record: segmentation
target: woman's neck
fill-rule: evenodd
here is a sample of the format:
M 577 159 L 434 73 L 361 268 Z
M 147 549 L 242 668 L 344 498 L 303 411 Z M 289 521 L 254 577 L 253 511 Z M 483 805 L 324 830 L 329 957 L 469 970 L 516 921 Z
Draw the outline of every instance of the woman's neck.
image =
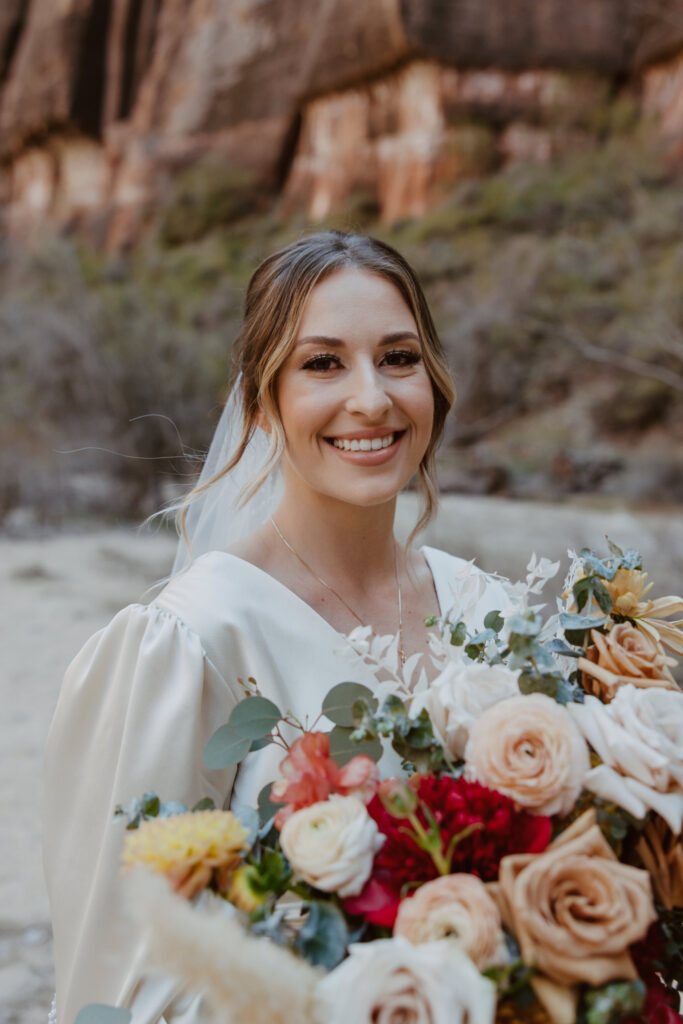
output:
M 273 518 L 286 541 L 317 575 L 340 582 L 347 579 L 356 592 L 368 591 L 375 583 L 395 572 L 396 545 L 393 532 L 396 498 L 377 506 L 361 507 L 327 499 L 318 493 L 302 495 L 299 491 L 294 499 L 285 494 Z

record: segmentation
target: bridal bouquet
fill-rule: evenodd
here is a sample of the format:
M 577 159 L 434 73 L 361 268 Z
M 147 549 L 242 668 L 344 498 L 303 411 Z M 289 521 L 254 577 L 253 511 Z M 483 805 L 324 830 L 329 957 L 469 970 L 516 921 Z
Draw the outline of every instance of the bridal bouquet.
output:
M 560 565 L 532 558 L 525 582 L 507 585 L 509 604 L 471 626 L 483 577 L 463 572 L 455 602 L 459 616 L 428 620 L 437 678 L 428 685 L 418 656 L 400 666 L 395 638 L 375 638 L 365 629 L 350 636 L 359 655 L 377 671 L 377 688 L 342 682 L 322 702 L 325 727 L 306 727 L 258 694 L 244 700 L 210 742 L 205 757 L 211 767 L 225 766 L 272 742 L 283 747 L 278 779 L 261 794 L 258 811 L 238 815 L 205 805 L 177 815 L 150 793 L 130 809 L 124 866 L 145 865 L 167 878 L 165 883 L 130 873 L 141 918 L 148 922 L 150 954 L 158 964 L 204 992 L 221 1019 L 330 1024 L 472 1024 L 524 1020 L 596 1024 L 679 1021 L 676 981 L 683 975 L 683 695 L 673 676 L 683 644 L 683 598 L 652 598 L 639 554 L 612 546 L 604 559 L 585 549 L 573 559 L 558 607 L 547 617 L 538 596 Z

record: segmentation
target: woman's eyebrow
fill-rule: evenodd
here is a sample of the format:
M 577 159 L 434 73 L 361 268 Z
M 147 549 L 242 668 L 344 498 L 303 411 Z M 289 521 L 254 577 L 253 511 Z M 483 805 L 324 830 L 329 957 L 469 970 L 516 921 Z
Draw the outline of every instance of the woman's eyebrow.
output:
M 326 345 L 332 348 L 338 348 L 342 347 L 346 344 L 342 339 L 332 336 L 318 335 L 299 338 L 296 343 L 296 347 L 300 347 L 306 345 Z M 419 343 L 419 337 L 414 331 L 398 331 L 384 335 L 380 340 L 378 344 L 379 347 L 389 346 L 402 341 L 411 340 Z

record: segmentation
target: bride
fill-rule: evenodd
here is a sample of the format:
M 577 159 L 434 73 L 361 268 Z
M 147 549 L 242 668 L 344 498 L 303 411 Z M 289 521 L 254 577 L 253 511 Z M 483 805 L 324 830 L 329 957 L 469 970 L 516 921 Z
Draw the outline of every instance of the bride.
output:
M 219 806 L 254 804 L 261 788 L 275 777 L 281 753 L 274 745 L 249 754 L 237 769 L 209 770 L 202 759 L 206 743 L 255 679 L 259 692 L 303 720 L 317 716 L 323 695 L 336 683 L 349 679 L 372 685 L 372 673 L 354 652 L 345 636 L 361 623 L 377 634 L 397 634 L 400 659 L 428 649 L 424 617 L 452 609 L 454 580 L 467 564 L 439 550 L 398 545 L 393 530 L 397 495 L 417 472 L 425 509 L 417 528 L 427 523 L 435 508 L 434 456 L 455 391 L 418 278 L 399 253 L 375 239 L 329 231 L 307 236 L 265 260 L 250 282 L 237 354 L 238 375 L 199 483 L 180 508 L 182 538 L 173 578 L 150 605 L 130 605 L 87 643 L 67 671 L 48 741 L 45 765 L 45 866 L 53 919 L 59 1024 L 72 1024 L 84 1003 L 97 1002 L 132 1008 L 134 1024 L 188 1024 L 202 1019 L 201 998 L 181 993 L 169 978 L 144 979 L 143 951 L 122 907 L 118 866 L 123 826 L 112 821 L 113 808 L 149 790 L 191 806 L 208 796 Z M 503 600 L 499 587 L 481 574 L 477 620 Z

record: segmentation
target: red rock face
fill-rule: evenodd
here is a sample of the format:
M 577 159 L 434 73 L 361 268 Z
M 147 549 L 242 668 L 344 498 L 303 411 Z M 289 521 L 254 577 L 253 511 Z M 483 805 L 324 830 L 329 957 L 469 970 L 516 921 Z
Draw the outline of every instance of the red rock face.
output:
M 646 106 L 660 117 L 669 137 L 681 133 L 679 107 L 683 88 L 674 58 L 683 44 L 683 0 L 656 0 L 645 8 L 640 0 L 453 0 L 318 0 L 58 0 L 2 0 L 0 7 L 0 152 L 4 221 L 9 227 L 47 220 L 78 225 L 96 217 L 106 244 L 117 247 L 133 240 L 171 177 L 209 152 L 250 173 L 274 193 L 284 185 L 287 199 L 318 219 L 359 191 L 378 203 L 385 219 L 419 215 L 459 176 L 484 173 L 492 166 L 510 159 L 546 159 L 568 147 L 588 143 L 581 114 L 602 101 L 636 67 L 644 75 Z

